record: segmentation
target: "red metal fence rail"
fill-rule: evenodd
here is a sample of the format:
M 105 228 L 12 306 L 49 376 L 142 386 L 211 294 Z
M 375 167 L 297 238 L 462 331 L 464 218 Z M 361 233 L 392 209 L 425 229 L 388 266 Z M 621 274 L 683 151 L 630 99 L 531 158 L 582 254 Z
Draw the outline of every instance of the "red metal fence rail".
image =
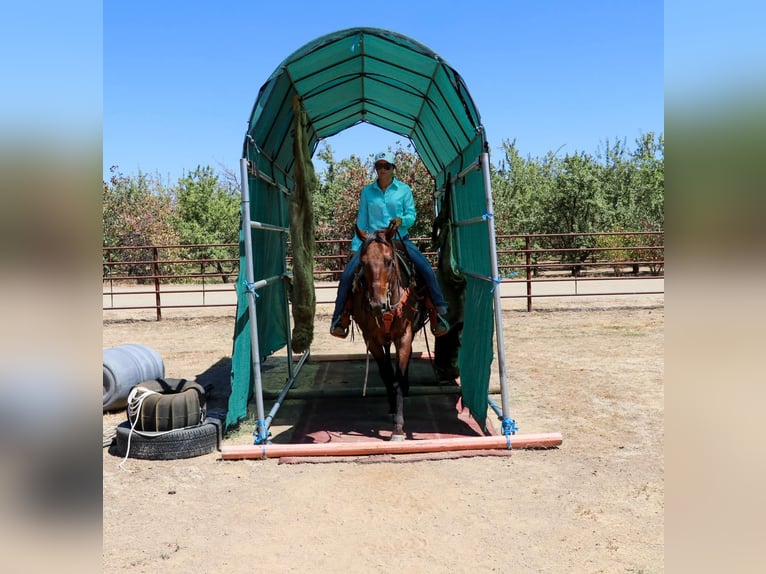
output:
M 155 309 L 157 321 L 162 319 L 162 309 L 177 308 L 236 306 L 236 298 L 231 302 L 210 302 L 208 296 L 221 293 L 233 294 L 239 266 L 239 244 L 205 244 L 198 245 L 131 246 L 103 248 L 103 310 L 130 309 Z M 201 302 L 174 305 L 162 302 L 162 294 L 175 293 L 201 294 Z M 129 295 L 133 298 L 138 295 L 154 295 L 154 305 L 116 305 L 115 300 Z M 127 291 L 124 287 L 134 285 L 140 288 Z
M 499 279 L 502 299 L 526 298 L 527 310 L 532 310 L 533 298 L 570 296 L 664 294 L 664 284 L 655 280 L 664 278 L 664 232 L 616 232 L 612 233 L 497 235 Z M 204 307 L 236 307 L 235 284 L 238 274 L 239 244 L 206 244 L 115 247 L 103 248 L 103 310 L 155 309 L 157 320 L 162 320 L 162 309 Z M 331 290 L 328 300 L 333 301 L 337 281 L 347 259 L 350 239 L 316 241 L 314 276 L 317 290 Z M 415 238 L 414 241 L 435 266 L 437 253 L 429 251 L 429 238 Z M 120 299 L 127 300 L 128 294 L 133 302 L 140 296 L 151 297 L 152 303 L 118 305 Z M 178 304 L 168 303 L 169 295 L 193 294 L 193 301 L 185 300 Z M 630 289 L 604 287 L 610 281 L 616 285 L 630 279 Z M 651 280 L 645 289 L 636 287 L 636 280 Z M 288 250 L 288 267 L 292 264 Z M 553 288 L 558 282 L 563 289 Z

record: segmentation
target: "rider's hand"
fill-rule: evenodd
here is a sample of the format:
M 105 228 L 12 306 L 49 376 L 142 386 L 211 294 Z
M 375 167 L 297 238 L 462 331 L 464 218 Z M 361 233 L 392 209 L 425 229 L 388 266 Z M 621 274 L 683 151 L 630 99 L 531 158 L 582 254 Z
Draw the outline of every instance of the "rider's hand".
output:
M 402 223 L 402 219 L 398 217 L 395 217 L 390 220 L 389 225 L 390 226 L 394 226 L 392 227 L 398 228 L 400 227 Z

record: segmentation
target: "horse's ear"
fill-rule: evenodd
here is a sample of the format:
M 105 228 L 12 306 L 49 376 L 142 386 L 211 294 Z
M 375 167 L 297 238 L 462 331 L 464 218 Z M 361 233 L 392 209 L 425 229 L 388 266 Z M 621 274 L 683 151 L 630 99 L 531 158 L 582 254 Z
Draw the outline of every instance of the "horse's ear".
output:
M 355 225 L 355 231 L 357 236 L 364 242 L 367 238 L 368 234 L 359 228 L 358 225 Z
M 392 242 L 397 230 L 397 226 L 393 224 L 389 224 L 389 225 L 385 230 L 385 236 L 388 242 Z

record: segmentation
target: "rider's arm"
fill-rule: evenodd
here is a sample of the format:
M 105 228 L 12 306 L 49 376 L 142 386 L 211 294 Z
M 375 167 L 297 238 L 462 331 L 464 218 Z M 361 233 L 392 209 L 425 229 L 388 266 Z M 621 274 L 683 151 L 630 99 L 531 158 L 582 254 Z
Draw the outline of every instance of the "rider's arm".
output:
M 405 184 L 406 188 L 403 193 L 402 204 L 402 213 L 401 217 L 402 221 L 401 226 L 407 230 L 414 225 L 416 218 L 416 211 L 414 199 L 412 191 L 410 187 Z
M 368 212 L 367 203 L 368 201 L 365 187 L 360 194 L 360 198 L 356 222 L 356 226 L 363 231 L 368 231 Z M 355 232 L 352 239 L 351 248 L 351 252 L 356 252 L 360 248 L 362 241 Z

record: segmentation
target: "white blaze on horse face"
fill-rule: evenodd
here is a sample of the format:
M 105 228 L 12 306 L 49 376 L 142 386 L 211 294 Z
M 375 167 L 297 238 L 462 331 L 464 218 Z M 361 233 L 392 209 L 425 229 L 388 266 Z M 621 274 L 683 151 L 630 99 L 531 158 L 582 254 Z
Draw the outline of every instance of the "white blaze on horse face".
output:
M 390 306 L 390 299 L 389 278 L 392 271 L 391 266 L 391 257 L 385 253 L 383 244 L 373 243 L 368 248 L 366 254 L 362 258 L 362 262 L 366 269 L 366 278 L 368 285 L 368 298 L 371 307 L 376 310 L 387 310 Z
M 388 277 L 384 272 L 386 267 L 379 261 L 375 261 L 372 265 L 373 277 L 371 283 L 370 301 L 373 308 L 384 308 L 387 306 L 389 298 Z

